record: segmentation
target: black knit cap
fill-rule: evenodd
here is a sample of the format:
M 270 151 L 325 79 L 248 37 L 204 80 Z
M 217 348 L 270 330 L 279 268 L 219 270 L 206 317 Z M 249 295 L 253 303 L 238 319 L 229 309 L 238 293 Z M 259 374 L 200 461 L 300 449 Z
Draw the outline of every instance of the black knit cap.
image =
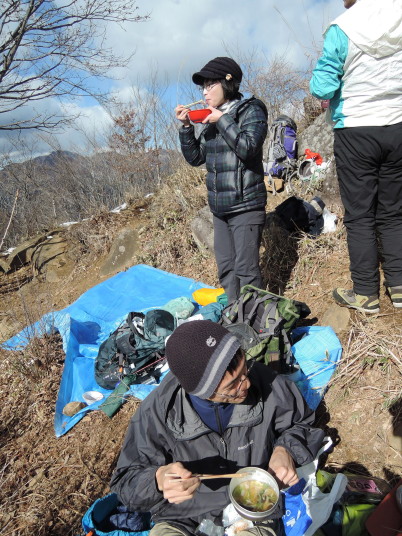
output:
M 240 84 L 243 74 L 240 67 L 233 59 L 226 57 L 218 57 L 208 62 L 199 72 L 193 74 L 192 79 L 195 84 L 202 86 L 205 80 L 218 80 L 225 79 L 229 80 L 232 79 Z
M 240 341 L 220 325 L 209 320 L 197 320 L 182 323 L 168 339 L 166 345 L 166 356 L 171 371 L 187 393 L 195 395 L 202 399 L 206 399 L 211 397 L 224 375 L 230 362 L 240 347 Z

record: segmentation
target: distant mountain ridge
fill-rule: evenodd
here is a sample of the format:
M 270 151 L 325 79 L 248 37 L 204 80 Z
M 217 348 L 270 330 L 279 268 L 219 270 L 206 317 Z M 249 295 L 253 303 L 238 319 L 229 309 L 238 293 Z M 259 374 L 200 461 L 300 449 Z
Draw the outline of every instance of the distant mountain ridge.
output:
M 0 240 L 8 224 L 14 202 L 16 206 L 2 249 L 9 247 L 47 228 L 51 228 L 65 221 L 76 221 L 97 213 L 101 207 L 111 209 L 125 201 L 127 197 L 134 198 L 153 191 L 162 177 L 171 172 L 176 155 L 174 151 L 161 150 L 144 152 L 131 156 L 122 155 L 113 151 L 101 152 L 86 156 L 70 151 L 58 150 L 45 155 L 41 155 L 19 163 L 10 163 L 0 171 Z

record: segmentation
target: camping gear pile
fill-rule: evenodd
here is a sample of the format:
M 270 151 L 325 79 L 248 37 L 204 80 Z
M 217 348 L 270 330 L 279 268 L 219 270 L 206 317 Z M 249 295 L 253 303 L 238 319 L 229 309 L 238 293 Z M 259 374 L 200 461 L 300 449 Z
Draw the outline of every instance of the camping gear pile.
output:
M 158 384 L 167 369 L 164 358 L 166 339 L 179 323 L 199 319 L 208 319 L 220 323 L 239 339 L 248 359 L 260 361 L 283 374 L 289 374 L 289 378 L 296 382 L 310 407 L 315 410 L 324 394 L 326 387 L 340 359 L 342 347 L 331 327 L 296 328 L 297 323 L 310 314 L 310 309 L 305 303 L 283 297 L 247 284 L 241 290 L 239 299 L 225 307 L 225 294 L 223 289 L 199 288 L 191 294 L 195 302 L 199 300 L 203 306 L 190 315 L 192 308 L 179 309 L 187 302 L 181 298 L 175 300 L 175 318 L 167 309 L 171 308 L 172 302 L 161 309 L 152 309 L 145 314 L 130 312 L 125 323 L 115 330 L 102 342 L 95 360 L 95 379 L 100 386 L 113 391 L 99 407 L 111 418 L 123 403 L 131 385 L 147 383 Z
M 314 192 L 315 189 L 319 189 L 326 174 L 330 167 L 332 158 L 325 161 L 319 153 L 313 151 L 309 148 L 305 149 L 304 155 L 298 159 L 297 125 L 293 119 L 286 115 L 279 115 L 272 123 L 269 129 L 268 136 L 268 146 L 264 166 L 264 174 L 266 178 L 266 182 L 267 190 L 275 195 L 279 191 L 285 188 L 287 192 L 293 192 L 295 180 L 300 183 L 303 195 Z

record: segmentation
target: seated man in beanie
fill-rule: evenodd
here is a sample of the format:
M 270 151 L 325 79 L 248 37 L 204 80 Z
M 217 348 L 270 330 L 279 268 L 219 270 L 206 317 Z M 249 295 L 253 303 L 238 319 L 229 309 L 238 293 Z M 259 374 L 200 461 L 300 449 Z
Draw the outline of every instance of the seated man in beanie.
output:
M 205 519 L 211 520 L 217 525 L 221 525 L 223 509 L 230 503 L 228 493 L 228 479 L 201 480 L 195 474 L 218 474 L 233 473 L 243 467 L 254 466 L 269 470 L 276 478 L 280 486 L 290 486 L 298 481 L 295 466 L 307 464 L 314 459 L 324 436 L 323 431 L 313 427 L 314 414 L 306 405 L 296 385 L 260 363 L 247 363 L 238 339 L 217 323 L 206 320 L 183 323 L 173 333 L 166 343 L 166 357 L 171 371 L 160 384 L 141 404 L 131 421 L 111 484 L 112 489 L 130 511 L 151 512 L 155 525 L 151 531 L 152 536 L 194 535 L 199 524 Z M 282 534 L 282 524 L 280 518 L 262 530 L 262 534 Z M 242 536 L 259 534 L 256 527 L 240 532 Z

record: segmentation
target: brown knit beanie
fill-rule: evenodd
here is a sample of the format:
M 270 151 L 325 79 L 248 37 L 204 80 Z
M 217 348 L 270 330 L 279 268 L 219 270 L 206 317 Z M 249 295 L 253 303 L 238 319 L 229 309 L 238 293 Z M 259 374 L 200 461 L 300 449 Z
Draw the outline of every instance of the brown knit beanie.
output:
M 195 395 L 202 399 L 206 399 L 211 397 L 224 375 L 230 362 L 240 347 L 240 341 L 220 325 L 209 320 L 198 320 L 184 323 L 177 327 L 166 343 L 166 356 L 171 371 L 178 380 L 180 384 L 187 393 Z

